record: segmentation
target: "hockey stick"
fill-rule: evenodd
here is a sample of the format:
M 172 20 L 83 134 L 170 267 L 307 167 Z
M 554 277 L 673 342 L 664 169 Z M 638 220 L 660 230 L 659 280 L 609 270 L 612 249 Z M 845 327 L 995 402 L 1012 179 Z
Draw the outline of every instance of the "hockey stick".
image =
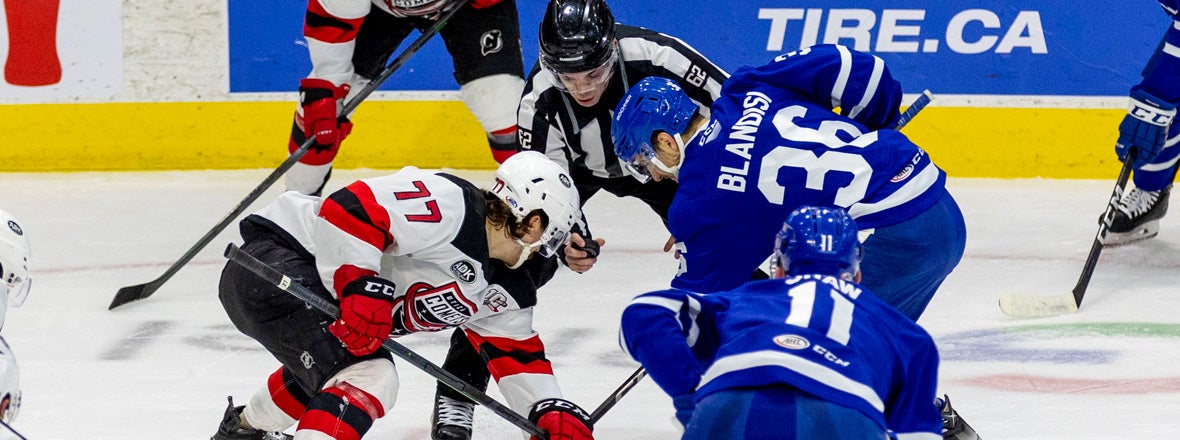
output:
M 1105 210 L 1099 221 L 1099 227 L 1078 281 L 1071 293 L 1055 295 L 1040 295 L 1005 292 L 1000 295 L 999 306 L 1005 314 L 1016 317 L 1041 317 L 1075 313 L 1079 309 L 1103 247 L 1103 242 L 1111 224 L 1116 209 L 1133 168 L 1135 152 L 1132 152 L 1125 161 Z
M 14 429 L 11 425 L 5 422 L 1 421 L 0 420 L 0 425 L 1 425 L 21 440 L 27 440 L 27 438 Z
M 922 92 L 921 94 L 900 116 L 894 130 L 900 130 L 910 122 L 926 105 L 930 103 L 933 98 L 931 92 L 927 89 Z
M 641 366 L 634 372 L 604 401 L 591 413 L 591 421 L 596 423 L 600 419 L 647 375 L 645 368 Z M 928 90 L 924 90 L 920 96 L 914 100 L 900 116 L 894 130 L 899 130 L 906 125 L 932 101 L 934 95 Z
M 592 423 L 597 423 L 605 414 L 609 410 L 616 404 L 633 388 L 646 376 L 646 370 L 642 367 L 640 367 L 633 373 L 603 402 L 591 413 L 591 419 Z
M 147 283 L 123 287 L 119 289 L 108 308 L 110 310 L 130 302 L 144 299 L 150 296 L 193 258 L 236 218 L 241 214 L 287 171 L 307 153 L 314 141 L 314 137 L 309 137 L 299 148 L 292 152 L 284 162 L 272 172 L 225 216 L 222 220 L 213 227 L 159 277 Z M 353 112 L 361 102 L 371 94 L 437 33 L 457 11 L 464 6 L 465 1 L 445 12 L 433 26 L 424 32 L 415 40 L 391 63 L 344 105 L 341 114 L 347 115 Z
M 442 383 L 457 391 L 466 397 L 485 406 L 491 411 L 507 420 L 523 430 L 542 439 L 548 439 L 548 433 L 516 412 L 500 403 L 477 388 L 469 384 L 426 359 L 419 356 L 414 351 L 391 339 L 386 339 L 381 345 L 394 354 L 424 371 Z M 225 257 L 251 271 L 266 281 L 295 296 L 309 305 L 335 318 L 339 317 L 340 313 L 338 306 L 316 294 L 303 285 L 293 282 L 290 278 L 241 250 L 231 242 L 226 248 Z

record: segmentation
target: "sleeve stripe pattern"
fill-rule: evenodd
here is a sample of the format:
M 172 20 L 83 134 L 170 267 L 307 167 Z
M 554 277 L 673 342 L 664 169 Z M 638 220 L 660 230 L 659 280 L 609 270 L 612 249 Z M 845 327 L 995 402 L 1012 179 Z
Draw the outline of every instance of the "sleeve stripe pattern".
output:
M 872 99 L 878 94 L 878 87 L 884 71 L 884 62 L 879 57 L 873 56 L 874 63 L 872 72 L 861 100 L 856 106 L 849 111 L 848 116 L 855 119 L 859 113 L 867 107 Z
M 352 183 L 344 190 L 335 192 L 323 201 L 320 209 L 319 216 L 342 231 L 359 239 L 381 251 L 392 245 L 395 241 L 390 232 L 391 223 L 388 212 L 376 200 L 371 188 L 362 181 Z
M 852 62 L 851 55 L 845 47 L 837 45 L 836 48 L 839 54 L 840 60 L 840 69 L 831 93 L 831 103 L 833 108 L 838 107 L 842 107 L 843 95 L 850 77 L 852 68 Z
M 479 352 L 488 360 L 488 369 L 497 380 L 504 377 L 524 373 L 553 375 L 551 363 L 545 358 L 543 343 L 538 336 L 533 336 L 527 339 L 521 340 L 497 337 L 486 337 L 471 331 L 465 331 L 469 339 L 477 347 Z
M 364 19 L 363 16 L 352 19 L 345 19 L 334 16 L 326 11 L 318 0 L 309 0 L 306 14 L 303 32 L 306 37 L 329 43 L 341 43 L 351 41 L 355 39 L 359 28 Z
M 702 376 L 699 388 L 725 374 L 760 367 L 781 367 L 792 371 L 805 377 L 862 400 L 884 414 L 884 401 L 871 387 L 851 379 L 829 368 L 798 356 L 772 350 L 762 350 L 724 357 L 717 359 Z
M 883 199 L 874 203 L 859 202 L 852 205 L 848 210 L 849 215 L 856 219 L 860 217 L 885 211 L 902 205 L 918 197 L 938 182 L 940 175 L 939 169 L 928 162 L 923 169 L 906 184 Z

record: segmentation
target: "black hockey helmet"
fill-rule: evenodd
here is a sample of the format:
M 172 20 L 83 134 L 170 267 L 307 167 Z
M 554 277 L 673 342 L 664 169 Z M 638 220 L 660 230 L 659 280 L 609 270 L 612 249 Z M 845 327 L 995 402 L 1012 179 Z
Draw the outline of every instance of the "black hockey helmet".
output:
M 540 51 L 539 57 L 542 65 L 546 68 L 557 73 L 572 73 L 588 71 L 598 67 L 609 61 L 614 52 L 614 17 L 604 0 L 550 0 L 539 29 Z

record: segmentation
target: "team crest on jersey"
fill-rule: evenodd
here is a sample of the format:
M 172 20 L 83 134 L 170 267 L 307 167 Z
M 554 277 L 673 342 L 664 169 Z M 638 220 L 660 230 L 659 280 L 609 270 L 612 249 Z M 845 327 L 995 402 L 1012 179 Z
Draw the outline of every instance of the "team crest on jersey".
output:
M 21 227 L 13 220 L 9 220 L 6 225 L 18 236 L 23 235 L 23 231 Z
M 435 331 L 463 324 L 476 312 L 477 306 L 464 297 L 458 285 L 454 281 L 435 288 L 427 283 L 417 283 L 409 287 L 407 291 L 407 299 L 406 304 L 410 307 L 405 312 L 404 317 L 407 329 L 415 329 L 421 331 Z
M 450 270 L 455 277 L 460 280 L 467 283 L 471 283 L 475 281 L 477 276 L 474 266 L 471 262 L 465 260 L 461 260 L 454 263 L 450 266 Z
M 303 351 L 300 356 L 300 360 L 303 365 L 306 369 L 311 369 L 315 362 L 314 359 L 310 353 L 306 351 Z
M 496 286 L 492 286 L 486 291 L 484 299 L 484 305 L 488 307 L 493 312 L 497 313 L 509 306 L 508 297 L 506 293 Z
M 773 341 L 778 345 L 785 348 L 793 350 L 802 350 L 808 348 L 811 344 L 807 339 L 801 336 L 792 334 L 786 334 L 784 335 L 779 335 L 773 338 Z
M 492 29 L 482 34 L 480 38 L 480 43 L 481 55 L 486 56 L 490 54 L 499 52 L 503 48 L 502 35 L 501 31 L 498 29 Z

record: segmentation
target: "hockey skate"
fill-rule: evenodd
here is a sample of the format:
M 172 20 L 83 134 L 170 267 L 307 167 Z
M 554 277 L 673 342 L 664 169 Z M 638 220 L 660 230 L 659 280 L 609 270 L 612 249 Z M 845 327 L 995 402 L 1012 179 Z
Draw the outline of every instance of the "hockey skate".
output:
M 939 407 L 943 423 L 943 436 L 944 440 L 981 440 L 981 438 L 970 425 L 967 424 L 952 407 L 948 396 L 944 394 L 942 398 L 936 400 L 936 405 Z
M 1115 211 L 1109 228 L 1103 240 L 1103 245 L 1112 246 L 1130 243 L 1155 237 L 1159 231 L 1159 220 L 1167 213 L 1171 185 L 1159 191 L 1144 191 L 1130 184 L 1131 189 L 1120 201 Z
M 234 407 L 232 396 L 228 398 L 229 403 L 222 420 L 217 431 L 211 438 L 211 440 L 292 440 L 293 436 L 288 435 L 281 432 L 266 432 L 251 428 L 245 428 L 241 426 L 241 413 L 245 406 L 240 406 Z
M 436 399 L 436 404 L 432 416 L 432 427 L 431 436 L 432 440 L 470 440 L 472 436 L 472 431 L 474 404 L 457 400 L 444 396 L 438 395 Z

